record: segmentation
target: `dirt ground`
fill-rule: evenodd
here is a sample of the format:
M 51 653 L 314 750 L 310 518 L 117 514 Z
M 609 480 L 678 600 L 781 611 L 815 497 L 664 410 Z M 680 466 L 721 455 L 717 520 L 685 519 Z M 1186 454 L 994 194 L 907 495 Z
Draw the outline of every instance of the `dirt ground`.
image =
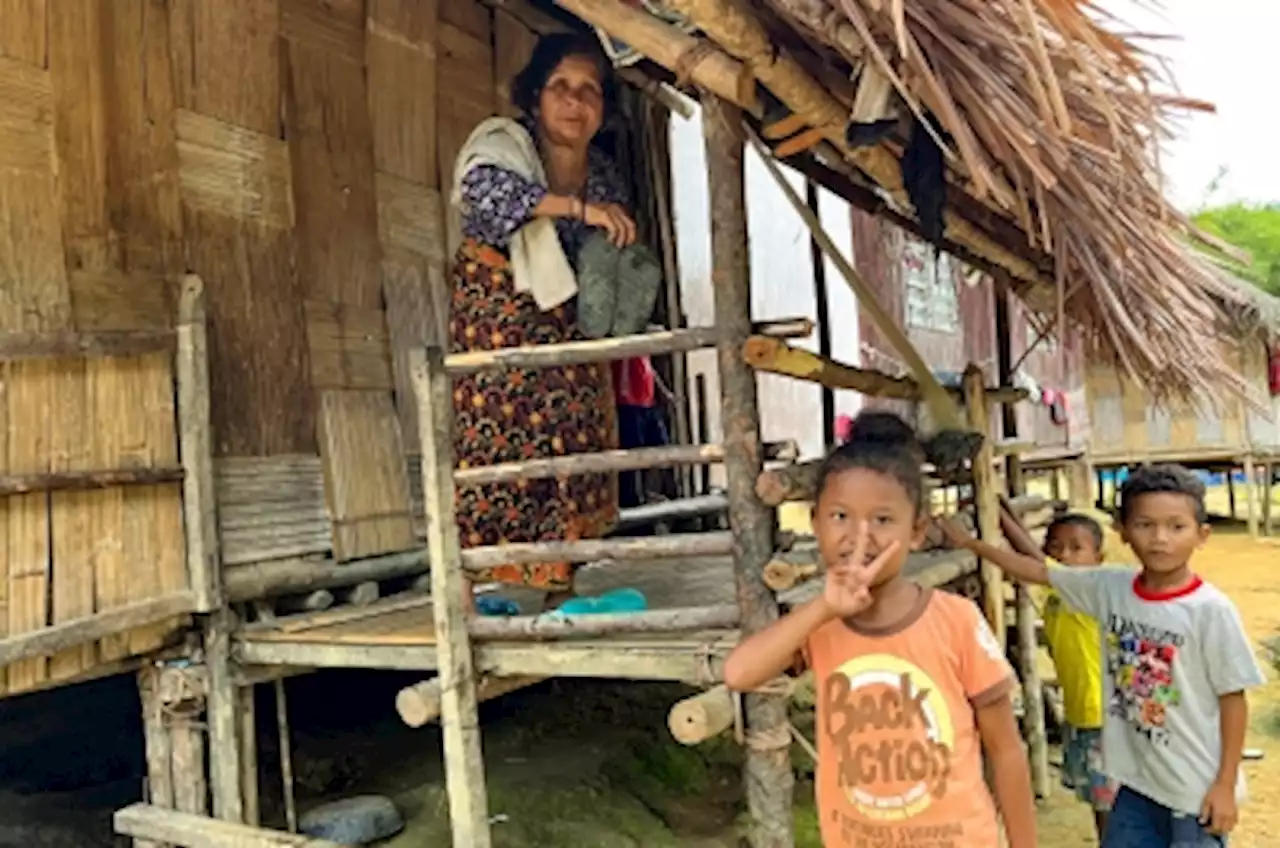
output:
M 1208 580 L 1227 593 L 1237 605 L 1247 629 L 1256 646 L 1280 633 L 1280 540 L 1251 540 L 1239 527 L 1218 529 L 1196 561 L 1196 569 Z M 1270 682 L 1250 697 L 1251 721 L 1246 746 L 1264 751 L 1264 759 L 1244 764 L 1250 799 L 1241 811 L 1241 823 L 1232 840 L 1232 848 L 1273 848 L 1280 833 L 1280 677 L 1261 654 Z M 1095 845 L 1089 813 L 1060 789 L 1045 804 L 1040 814 L 1042 843 L 1053 848 Z

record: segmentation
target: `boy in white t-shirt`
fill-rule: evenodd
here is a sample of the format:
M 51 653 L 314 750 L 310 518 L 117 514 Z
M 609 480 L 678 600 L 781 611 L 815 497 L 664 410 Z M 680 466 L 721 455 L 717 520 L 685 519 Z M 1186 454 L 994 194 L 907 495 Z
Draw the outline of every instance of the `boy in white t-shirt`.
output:
M 1190 570 L 1190 558 L 1209 536 L 1202 481 L 1182 466 L 1162 465 L 1136 469 L 1121 486 L 1120 531 L 1141 562 L 1141 571 L 1111 565 L 1093 569 L 1051 568 L 1033 551 L 1014 553 L 972 539 L 953 523 L 943 523 L 949 537 L 1026 583 L 1052 586 L 1070 604 L 1096 618 L 1102 627 L 1105 658 L 1103 750 L 1105 773 L 1120 785 L 1102 842 L 1103 848 L 1221 848 L 1238 819 L 1237 806 L 1246 794 L 1240 767 L 1247 721 L 1246 690 L 1265 682 L 1233 602 Z

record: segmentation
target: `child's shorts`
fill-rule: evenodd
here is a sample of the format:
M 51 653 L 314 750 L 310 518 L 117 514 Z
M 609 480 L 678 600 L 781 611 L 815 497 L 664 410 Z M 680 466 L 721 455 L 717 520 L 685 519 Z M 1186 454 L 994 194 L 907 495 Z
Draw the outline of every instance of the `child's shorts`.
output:
M 1117 787 L 1102 771 L 1101 729 L 1079 729 L 1068 727 L 1061 778 L 1064 787 L 1073 790 L 1077 798 L 1089 804 L 1093 810 L 1103 812 L 1110 811 L 1115 798 Z
M 1148 848 L 1152 846 L 1169 846 L 1173 848 L 1226 848 L 1228 841 L 1226 836 L 1211 834 L 1200 824 L 1195 815 L 1175 813 L 1168 808 L 1124 786 L 1119 791 L 1102 840 L 1102 848 Z

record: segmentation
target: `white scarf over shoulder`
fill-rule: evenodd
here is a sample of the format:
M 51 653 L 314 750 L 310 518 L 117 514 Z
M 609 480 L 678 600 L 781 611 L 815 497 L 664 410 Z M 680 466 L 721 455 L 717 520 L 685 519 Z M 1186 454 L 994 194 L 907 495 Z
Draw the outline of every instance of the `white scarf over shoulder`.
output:
M 572 298 L 579 292 L 575 275 L 559 241 L 553 219 L 546 217 L 534 217 L 511 236 L 509 251 L 515 289 L 520 292 L 530 292 L 541 311 L 547 311 Z M 527 130 L 516 121 L 506 118 L 489 118 L 479 124 L 467 139 L 456 160 L 451 203 L 461 211 L 465 211 L 461 191 L 462 179 L 472 168 L 483 165 L 502 167 L 538 185 L 547 186 L 547 177 L 535 143 Z

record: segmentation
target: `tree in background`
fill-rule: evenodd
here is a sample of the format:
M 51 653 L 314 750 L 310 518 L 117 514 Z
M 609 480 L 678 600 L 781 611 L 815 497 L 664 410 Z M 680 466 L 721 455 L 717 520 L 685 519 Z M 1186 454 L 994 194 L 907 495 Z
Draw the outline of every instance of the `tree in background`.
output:
M 1251 265 L 1242 265 L 1219 255 L 1214 258 L 1240 278 L 1246 280 L 1275 295 L 1280 295 L 1280 203 L 1251 204 L 1238 202 L 1213 205 L 1211 200 L 1226 173 L 1224 168 L 1208 187 L 1200 207 L 1192 216 L 1193 222 L 1201 229 L 1232 245 L 1249 252 L 1252 257 Z

